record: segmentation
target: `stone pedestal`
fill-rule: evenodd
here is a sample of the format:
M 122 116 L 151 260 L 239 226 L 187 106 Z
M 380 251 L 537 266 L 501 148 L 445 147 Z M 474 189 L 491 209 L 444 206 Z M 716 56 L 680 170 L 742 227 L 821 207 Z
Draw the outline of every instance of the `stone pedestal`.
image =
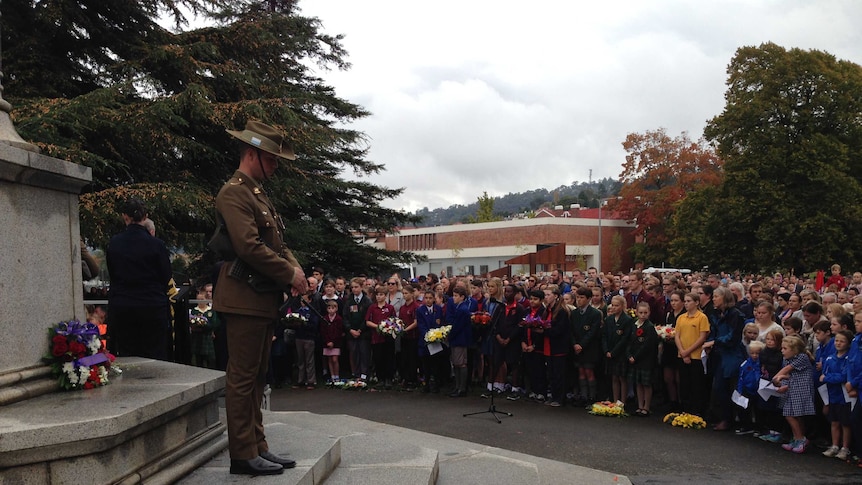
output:
M 73 318 L 85 320 L 80 257 L 80 238 L 78 208 L 78 193 L 91 179 L 91 170 L 86 167 L 0 143 L 0 251 L 0 349 L 0 380 L 4 374 L 37 366 L 47 349 L 47 330 L 52 324 Z
M 224 386 L 223 372 L 140 358 L 124 358 L 115 362 L 124 371 L 107 386 L 87 391 L 56 392 L 0 408 L 0 484 L 68 484 L 153 483 L 149 479 L 181 460 L 198 455 L 202 463 L 226 446 L 223 424 L 219 421 L 218 394 Z
M 225 383 L 222 372 L 145 359 L 130 358 L 117 360 L 123 376 L 113 378 L 108 386 L 86 391 L 62 392 L 41 358 L 48 350 L 48 329 L 54 324 L 74 318 L 84 321 L 78 202 L 78 193 L 91 179 L 91 169 L 0 142 L 0 350 L 0 484 L 109 484 L 170 483 L 222 450 L 227 443 L 218 415 L 218 396 Z

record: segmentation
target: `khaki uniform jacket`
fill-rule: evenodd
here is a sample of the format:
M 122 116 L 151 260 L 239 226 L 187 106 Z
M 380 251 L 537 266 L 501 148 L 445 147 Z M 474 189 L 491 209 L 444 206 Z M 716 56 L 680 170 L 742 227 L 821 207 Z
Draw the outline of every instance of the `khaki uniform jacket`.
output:
M 294 270 L 300 265 L 283 242 L 283 225 L 266 194 L 253 178 L 238 170 L 222 188 L 216 198 L 216 208 L 223 218 L 234 250 L 239 258 L 261 274 L 273 280 L 287 292 L 291 286 Z M 215 311 L 275 319 L 278 315 L 278 308 L 283 300 L 282 293 L 256 293 L 246 281 L 228 276 L 231 264 L 227 262 L 221 267 L 216 290 L 213 296 L 213 307 Z

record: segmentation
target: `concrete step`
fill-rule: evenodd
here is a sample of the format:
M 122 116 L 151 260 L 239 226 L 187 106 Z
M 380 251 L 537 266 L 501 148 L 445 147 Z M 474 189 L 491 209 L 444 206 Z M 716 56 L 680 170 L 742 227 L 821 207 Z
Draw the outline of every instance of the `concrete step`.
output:
M 277 413 L 264 412 L 264 421 L 267 439 L 273 453 L 289 457 L 297 462 L 297 467 L 285 471 L 283 475 L 253 477 L 229 474 L 230 460 L 227 448 L 216 456 L 176 483 L 184 485 L 201 485 L 253 483 L 257 485 L 277 484 L 282 485 L 317 485 L 322 483 L 336 468 L 341 460 L 341 445 L 339 437 L 317 431 L 300 423 L 281 421 Z
M 377 485 L 400 484 L 459 485 L 466 483 L 492 483 L 496 485 L 555 484 L 630 484 L 629 478 L 624 476 L 465 441 L 379 423 L 345 415 L 319 415 L 307 412 L 264 412 L 264 421 L 269 443 L 275 453 L 290 451 L 290 456 L 298 462 L 297 468 L 275 477 L 250 477 L 229 475 L 229 457 L 225 451 L 181 481 L 182 485 L 211 485 L 215 483 L 229 483 L 282 484 L 324 485 L 369 484 Z

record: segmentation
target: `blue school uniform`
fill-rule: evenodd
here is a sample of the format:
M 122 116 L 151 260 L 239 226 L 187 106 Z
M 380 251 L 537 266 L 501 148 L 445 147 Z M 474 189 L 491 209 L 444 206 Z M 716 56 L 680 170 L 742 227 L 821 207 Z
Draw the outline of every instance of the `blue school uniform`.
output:
M 761 365 L 758 359 L 752 359 L 750 356 L 746 361 L 741 364 L 739 370 L 739 377 L 737 385 L 737 391 L 741 394 L 747 396 L 752 396 L 757 392 L 761 375 Z
M 828 356 L 823 365 L 822 373 L 827 387 L 829 401 L 829 405 L 836 405 L 845 403 L 843 391 L 844 384 L 846 381 L 846 371 L 848 359 L 848 352 L 841 356 L 836 354 Z

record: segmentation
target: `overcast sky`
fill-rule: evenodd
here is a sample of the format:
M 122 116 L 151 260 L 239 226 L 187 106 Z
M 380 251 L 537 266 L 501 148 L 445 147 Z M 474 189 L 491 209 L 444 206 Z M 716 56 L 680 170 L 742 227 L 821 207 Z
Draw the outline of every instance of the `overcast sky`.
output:
M 327 34 L 342 34 L 352 68 L 344 72 L 319 72 L 341 97 L 361 105 L 373 114 L 351 126 L 369 136 L 370 160 L 384 164 L 387 170 L 371 180 L 379 185 L 407 188 L 401 196 L 382 205 L 412 211 L 472 203 L 485 191 L 494 196 L 585 181 L 619 176 L 625 153 L 621 145 L 628 133 L 665 128 L 672 137 L 686 130 L 694 141 L 701 137 L 705 122 L 723 110 L 727 66 L 738 47 L 771 41 L 786 48 L 818 49 L 862 65 L 862 0 L 637 1 L 508 1 L 300 0 L 301 15 L 319 17 Z

